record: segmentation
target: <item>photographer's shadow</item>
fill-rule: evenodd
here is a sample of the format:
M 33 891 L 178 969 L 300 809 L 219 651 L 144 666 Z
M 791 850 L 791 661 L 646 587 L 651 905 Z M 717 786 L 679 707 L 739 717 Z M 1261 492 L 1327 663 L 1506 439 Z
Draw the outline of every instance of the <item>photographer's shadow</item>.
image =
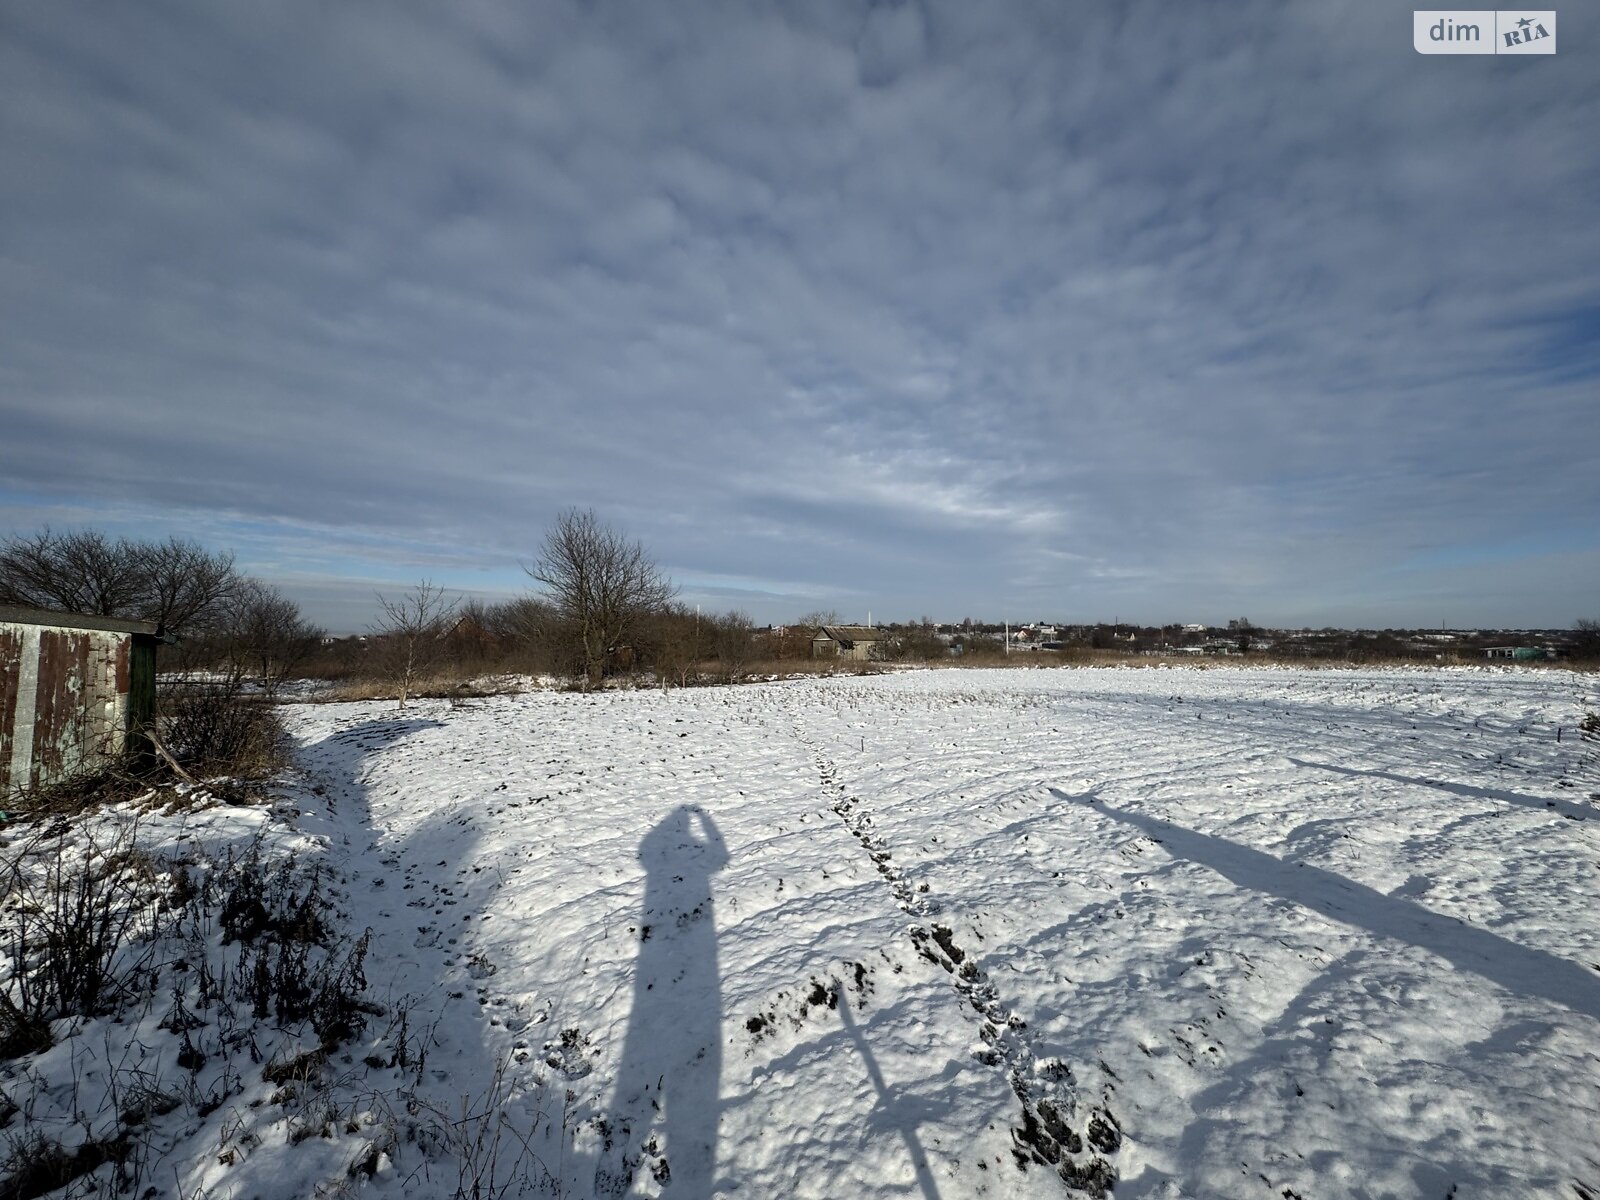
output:
M 595 1171 L 594 1190 L 599 1197 L 626 1193 L 637 1170 L 648 1170 L 682 1196 L 709 1197 L 715 1177 L 721 1062 L 721 990 L 711 877 L 727 864 L 726 848 L 712 817 L 697 806 L 680 806 L 659 823 L 642 839 L 638 856 L 648 875 L 639 926 L 640 944 L 630 1022 L 610 1108 L 616 1121 Z

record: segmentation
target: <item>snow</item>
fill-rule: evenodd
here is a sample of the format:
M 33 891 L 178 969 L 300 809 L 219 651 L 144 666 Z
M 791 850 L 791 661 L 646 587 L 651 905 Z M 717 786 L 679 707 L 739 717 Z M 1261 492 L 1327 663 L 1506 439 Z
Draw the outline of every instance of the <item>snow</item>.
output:
M 417 1135 L 417 1113 L 439 1112 L 500 1150 L 500 1179 L 563 1196 L 1026 1197 L 1070 1195 L 1049 1158 L 1060 1158 L 1087 1188 L 1101 1159 L 1119 1197 L 1396 1197 L 1600 1195 L 1600 809 L 1595 747 L 1573 735 L 1584 708 L 1599 708 L 1593 677 L 1541 670 L 1319 671 L 1238 669 L 938 670 L 665 692 L 534 693 L 455 703 L 292 705 L 286 710 L 308 780 L 270 811 L 229 809 L 144 824 L 165 847 L 249 839 L 337 872 L 350 936 L 371 928 L 370 995 L 432 1035 L 425 1070 L 408 1096 L 355 1048 L 334 1089 L 354 1129 L 291 1144 L 258 1070 L 227 1107 L 174 1141 L 164 1178 L 216 1197 L 307 1195 L 380 1147 L 378 1173 L 343 1186 L 371 1196 L 450 1196 L 462 1165 Z M 34 1078 L 68 1070 L 62 1044 Z M 146 1020 L 140 1039 L 173 1042 Z

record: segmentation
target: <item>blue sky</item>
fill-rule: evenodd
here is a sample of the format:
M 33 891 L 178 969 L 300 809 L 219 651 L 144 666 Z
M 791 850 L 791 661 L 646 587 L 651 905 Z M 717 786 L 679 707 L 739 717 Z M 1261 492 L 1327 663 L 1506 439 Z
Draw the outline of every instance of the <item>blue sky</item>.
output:
M 426 578 L 494 596 L 523 590 L 544 529 L 563 507 L 588 507 L 642 540 L 691 602 L 779 621 L 820 606 L 854 617 L 1026 618 L 1546 626 L 1600 614 L 1600 21 L 1565 8 L 1555 57 L 1417 56 L 1408 9 L 1385 3 L 606 4 L 0 4 L 0 533 L 82 525 L 228 547 L 335 630 L 365 626 L 374 593 Z

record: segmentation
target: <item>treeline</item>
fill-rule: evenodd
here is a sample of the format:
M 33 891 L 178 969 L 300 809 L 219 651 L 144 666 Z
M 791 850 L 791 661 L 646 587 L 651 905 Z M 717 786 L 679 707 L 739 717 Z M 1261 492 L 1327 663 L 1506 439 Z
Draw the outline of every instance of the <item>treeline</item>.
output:
M 13 536 L 0 545 L 0 604 L 153 622 L 170 642 L 164 655 L 163 667 L 204 669 L 242 680 L 248 676 L 273 689 L 311 655 L 323 640 L 324 632 L 303 617 L 298 606 L 270 583 L 239 573 L 231 553 L 209 551 L 191 540 L 144 541 L 109 537 L 95 530 L 59 532 L 47 529 L 34 534 Z
M 530 593 L 499 604 L 463 599 L 425 581 L 404 593 L 376 596 L 377 616 L 365 635 L 331 639 L 274 585 L 239 572 L 232 554 L 207 550 L 191 540 L 142 541 L 83 531 L 15 535 L 0 543 L 0 604 L 152 621 L 172 639 L 162 652 L 162 670 L 274 696 L 287 678 L 310 677 L 365 686 L 369 694 L 407 697 L 421 690 L 445 693 L 472 679 L 495 674 L 556 675 L 589 689 L 624 674 L 669 686 L 738 681 L 763 663 L 810 661 L 813 629 L 840 623 L 834 612 L 808 613 L 787 629 L 757 629 L 742 612 L 705 613 L 685 604 L 639 543 L 601 522 L 591 510 L 561 513 L 529 568 Z M 1482 652 L 1478 643 L 1495 635 L 1439 641 L 1423 631 L 1266 631 L 1241 617 L 1224 629 L 1092 625 L 1026 630 L 1027 648 L 1050 652 L 1057 662 L 1079 661 L 1087 653 L 1179 654 L 1198 651 L 1355 661 L 1426 659 Z M 871 658 L 883 662 L 985 661 L 1006 651 L 1001 627 L 966 622 L 945 627 L 927 617 L 879 628 Z M 1581 620 L 1559 646 L 1562 656 L 1577 660 L 1600 660 L 1600 622 Z
M 203 675 L 216 686 L 250 686 L 271 697 L 292 677 L 342 681 L 405 700 L 419 691 L 447 691 L 474 677 L 508 673 L 560 676 L 593 688 L 618 675 L 647 673 L 663 686 L 738 681 L 758 659 L 808 655 L 809 639 L 759 633 L 743 612 L 708 614 L 678 601 L 675 589 L 638 543 L 603 523 L 591 511 L 568 511 L 547 532 L 538 560 L 528 570 L 534 589 L 527 595 L 497 604 L 459 598 L 426 580 L 402 594 L 377 594 L 375 618 L 366 634 L 335 639 L 306 619 L 296 604 L 273 585 L 237 571 L 233 554 L 209 551 L 190 540 L 142 541 L 82 530 L 13 536 L 0 545 L 0 604 L 155 622 L 169 639 L 160 656 L 163 674 Z
M 800 640 L 775 638 L 766 630 L 756 630 L 743 613 L 703 614 L 673 600 L 641 615 L 624 639 L 602 643 L 585 640 L 583 622 L 540 596 L 493 603 L 468 598 L 428 615 L 417 603 L 424 593 L 440 591 L 426 582 L 399 597 L 384 597 L 385 603 L 406 610 L 399 621 L 379 625 L 372 633 L 328 640 L 300 665 L 299 673 L 307 678 L 375 685 L 375 694 L 443 693 L 467 681 L 499 675 L 530 675 L 565 679 L 580 687 L 594 687 L 621 676 L 646 676 L 666 687 L 745 679 L 758 662 L 794 653 L 784 643 Z
M 1223 626 L 1199 627 L 1184 625 L 1144 626 L 1127 623 L 1016 626 L 968 621 L 942 625 L 925 616 L 912 621 L 883 623 L 874 630 L 869 659 L 883 663 L 956 662 L 966 665 L 988 665 L 1001 655 L 1023 655 L 1030 665 L 1076 665 L 1132 656 L 1155 657 L 1224 656 L 1291 663 L 1308 660 L 1353 663 L 1402 663 L 1475 662 L 1484 660 L 1486 649 L 1513 644 L 1536 648 L 1544 657 L 1585 665 L 1600 662 L 1600 620 L 1580 619 L 1568 630 L 1441 632 L 1433 630 L 1270 629 L 1240 617 Z M 830 613 L 812 624 L 837 624 Z
M 472 679 L 506 673 L 557 676 L 591 689 L 616 676 L 648 674 L 662 686 L 742 679 L 759 653 L 751 619 L 739 611 L 707 616 L 677 601 L 675 589 L 637 542 L 599 521 L 592 511 L 564 512 L 546 535 L 539 558 L 527 571 L 538 591 L 497 604 L 455 599 L 427 580 L 401 595 L 379 595 L 381 615 L 369 635 L 332 642 L 307 667 L 307 672 L 327 678 L 375 682 L 404 702 L 418 691 L 449 691 Z

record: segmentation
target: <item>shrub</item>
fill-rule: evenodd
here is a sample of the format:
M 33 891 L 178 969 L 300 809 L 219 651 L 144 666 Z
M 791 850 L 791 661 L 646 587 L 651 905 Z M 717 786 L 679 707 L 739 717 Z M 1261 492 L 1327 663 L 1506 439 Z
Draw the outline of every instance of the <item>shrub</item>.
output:
M 35 1131 L 26 1131 L 21 1134 L 9 1137 L 4 1158 L 0 1162 L 0 1196 L 7 1200 L 35 1200 L 61 1188 L 109 1162 L 118 1161 L 127 1154 L 126 1140 L 103 1141 L 88 1140 L 69 1153 L 63 1146 Z
M 0 1057 L 13 1057 L 50 1046 L 49 1021 L 70 1015 L 93 1016 L 109 1012 L 123 985 L 117 959 L 152 902 L 150 865 L 133 848 L 132 830 L 117 832 L 106 846 L 69 844 L 65 831 L 57 838 L 41 872 L 30 872 L 21 856 L 11 863 L 6 880 L 12 909 L 5 931 L 5 951 L 13 970 L 8 986 L 0 992 Z
M 165 748 L 185 770 L 212 775 L 228 775 L 259 781 L 287 765 L 286 733 L 272 704 L 246 694 L 237 681 L 214 682 L 190 680 L 178 685 L 163 695 L 158 727 Z
M 249 1003 L 256 1018 L 272 1016 L 285 1025 L 308 1020 L 323 1046 L 331 1047 L 354 1036 L 377 1010 L 366 998 L 365 960 L 370 944 L 370 930 L 350 944 L 336 937 L 328 920 L 334 909 L 324 890 L 324 877 L 319 868 L 299 873 L 288 859 L 269 867 L 256 849 L 241 859 L 231 859 L 209 881 L 220 893 L 219 920 L 225 944 L 241 943 L 241 953 L 233 970 L 233 996 Z

